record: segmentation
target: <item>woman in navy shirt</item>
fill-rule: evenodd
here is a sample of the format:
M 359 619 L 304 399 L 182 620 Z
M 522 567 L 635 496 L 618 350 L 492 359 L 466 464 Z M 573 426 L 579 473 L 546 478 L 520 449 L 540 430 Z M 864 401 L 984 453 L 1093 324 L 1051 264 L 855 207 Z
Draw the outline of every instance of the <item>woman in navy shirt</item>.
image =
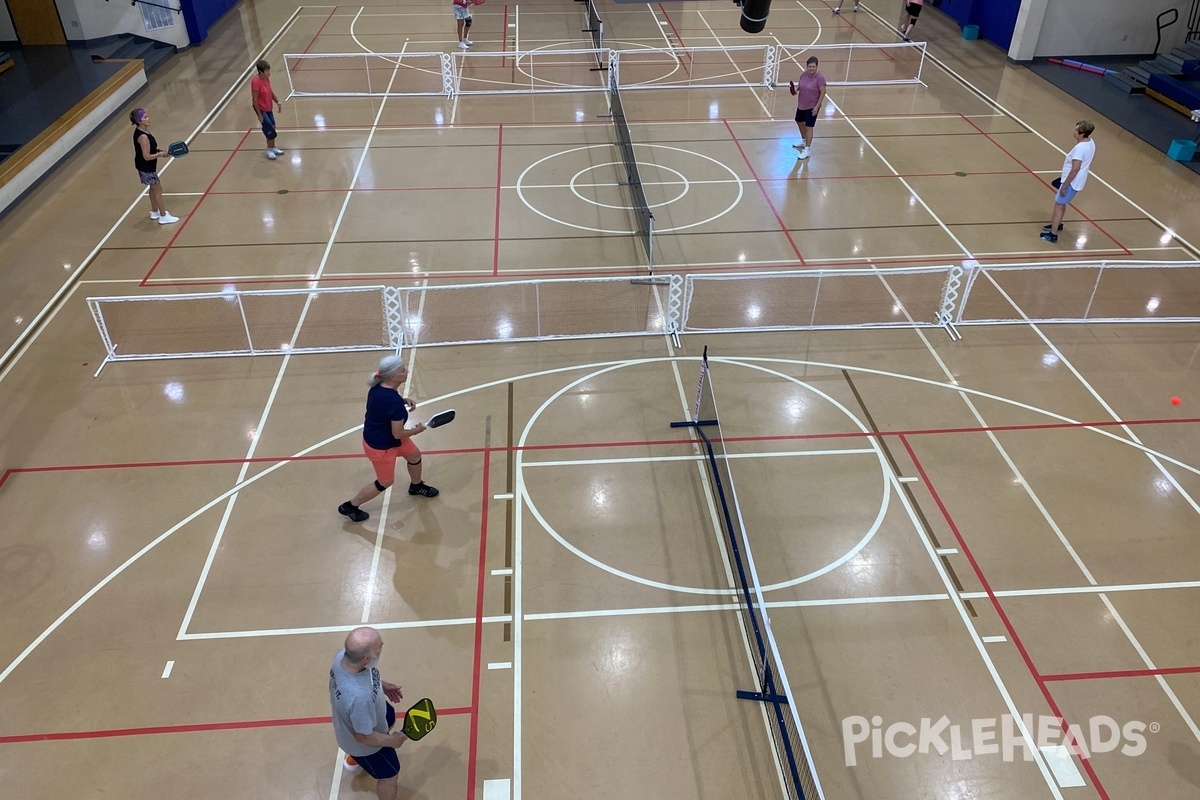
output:
M 405 428 L 409 411 L 416 408 L 415 401 L 400 396 L 400 388 L 407 379 L 408 373 L 403 359 L 398 356 L 387 356 L 380 361 L 379 368 L 369 382 L 363 431 L 363 449 L 374 468 L 377 480 L 363 487 L 352 499 L 338 506 L 338 512 L 356 522 L 362 522 L 369 518 L 369 514 L 361 509 L 360 505 L 376 497 L 394 483 L 397 457 L 404 456 L 410 479 L 408 494 L 433 498 L 440 492 L 422 481 L 421 452 L 411 438 L 425 430 L 425 426 L 419 422 L 414 428 Z

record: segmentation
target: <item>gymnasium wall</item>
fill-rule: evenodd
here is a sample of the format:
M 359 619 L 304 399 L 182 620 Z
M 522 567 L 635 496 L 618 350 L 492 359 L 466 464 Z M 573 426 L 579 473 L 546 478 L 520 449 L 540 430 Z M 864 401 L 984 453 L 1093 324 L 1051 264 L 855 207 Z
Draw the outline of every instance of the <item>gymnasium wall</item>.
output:
M 1191 0 L 1023 0 L 1008 56 L 1017 61 L 1049 56 L 1125 55 L 1149 54 L 1154 50 L 1156 35 L 1155 16 L 1173 7 L 1179 12 L 1179 22 L 1163 31 L 1162 50 L 1167 52 L 1183 43 Z
M 172 14 L 175 25 L 147 32 L 140 9 L 125 0 L 55 0 L 68 41 L 83 41 L 100 39 L 121 34 L 134 34 L 184 48 L 188 46 L 188 37 L 183 18 L 180 14 Z M 178 0 L 154 0 L 164 5 L 178 5 Z

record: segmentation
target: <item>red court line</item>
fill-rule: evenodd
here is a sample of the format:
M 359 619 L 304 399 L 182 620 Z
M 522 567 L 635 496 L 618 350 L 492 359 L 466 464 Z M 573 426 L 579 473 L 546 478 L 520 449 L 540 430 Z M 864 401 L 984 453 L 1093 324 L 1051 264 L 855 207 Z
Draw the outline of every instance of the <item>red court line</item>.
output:
M 237 730 L 276 727 L 331 724 L 331 716 L 205 723 L 95 730 L 0 736 L 0 744 L 8 744 L 51 741 L 78 740 L 134 736 Z M 437 709 L 438 716 L 470 714 L 470 708 Z
M 1140 677 L 1147 677 L 1184 674 L 1193 674 L 1200 673 L 1200 666 L 1126 670 L 1118 670 L 1046 675 L 1042 676 L 1043 681 L 1074 681 Z
M 1044 184 L 1048 188 L 1053 188 L 1041 176 L 1036 174 L 1032 169 L 1000 144 L 971 120 L 964 115 L 960 114 L 961 118 L 974 128 L 995 146 Z M 1126 256 L 1134 255 L 1129 249 L 1097 223 L 1089 217 L 1072 203 L 1071 208 L 1120 248 Z
M 365 276 L 324 275 L 319 278 L 251 278 L 224 280 L 156 280 L 145 284 L 152 287 L 248 286 L 282 284 L 362 283 L 371 284 L 387 280 L 487 280 L 487 274 L 447 272 L 443 273 L 376 273 Z M 645 273 L 632 265 L 628 270 L 609 269 L 530 271 L 516 270 L 506 271 L 497 276 L 507 279 L 523 278 L 606 277 L 636 277 Z M 805 266 L 858 266 L 869 269 L 880 265 L 901 266 L 946 265 L 951 258 L 934 258 L 880 257 L 865 261 L 861 258 L 825 259 L 816 264 L 810 263 Z M 664 275 L 690 273 L 753 271 L 783 271 L 796 269 L 796 263 L 720 265 L 700 267 L 659 268 L 659 273 Z M 1030 253 L 987 258 L 990 263 L 1047 261 L 1061 261 L 1062 257 L 1055 253 Z M 1097 258 L 1109 255 L 1104 250 L 1086 251 L 1088 257 Z M 1115 251 L 1113 255 L 1125 255 Z
M 1173 424 L 1200 424 L 1200 418 L 1179 418 L 1088 422 L 1031 424 L 878 431 L 857 431 L 729 437 L 712 440 L 729 443 L 906 437 L 935 435 L 1056 430 Z M 0 487 L 14 474 L 137 468 L 198 466 L 229 464 L 294 462 L 364 458 L 360 453 L 317 455 L 218 459 L 170 460 L 143 462 L 118 462 L 97 464 L 51 465 L 7 469 L 0 477 Z M 498 446 L 422 451 L 427 455 L 459 455 L 486 452 L 526 452 L 682 445 L 693 441 L 687 437 L 678 439 L 583 442 L 511 446 Z
M 658 7 L 679 44 L 680 47 L 686 47 L 684 40 L 671 19 L 667 10 L 662 3 L 657 3 Z M 689 61 L 694 62 L 694 55 L 689 52 Z
M 1038 672 L 1025 646 L 965 540 L 962 534 L 912 446 L 907 437 L 901 436 L 900 440 L 909 456 L 922 481 L 956 540 L 962 553 L 966 558 L 1008 634 L 1010 640 L 1016 648 L 1053 714 L 1059 721 L 1069 743 L 1081 762 L 1099 796 L 1104 800 L 1110 799 L 1084 750 L 1078 746 L 1070 729 L 1070 725 L 1051 694 L 1045 680 Z
M 158 267 L 170 249 L 211 191 L 214 185 L 220 178 L 253 130 L 248 128 L 221 168 L 186 216 L 178 225 L 166 246 L 155 260 L 149 270 L 139 283 L 140 288 L 146 286 L 146 282 Z
M 494 186 L 481 185 L 477 186 L 421 186 L 387 187 L 330 188 L 322 189 L 289 189 L 288 194 L 311 193 L 332 193 L 336 194 L 382 192 L 432 191 L 491 190 Z M 278 195 L 278 190 L 232 190 L 230 191 L 218 191 L 207 193 L 211 196 L 264 195 Z
M 799 249 L 771 199 L 763 183 L 754 169 L 741 144 L 728 121 L 723 119 L 721 120 L 750 171 L 764 198 L 770 208 L 798 259 L 801 265 L 807 265 Z
M 499 276 L 499 262 L 501 215 L 502 173 L 503 133 L 503 122 L 497 126 L 498 139 L 497 146 L 497 163 L 495 193 L 494 248 L 492 277 Z
M 907 174 L 897 173 L 870 175 L 844 175 L 822 176 L 790 176 L 779 178 L 763 178 L 764 182 L 810 181 L 837 180 L 882 179 L 911 178 L 955 177 L 956 173 L 911 173 Z M 986 171 L 965 173 L 966 176 L 975 176 L 1027 174 L 1024 170 L 1015 170 L 1013 171 Z
M 483 617 L 486 556 L 486 544 L 488 528 L 488 511 L 491 500 L 489 495 L 490 449 L 484 449 L 483 456 L 482 488 L 479 561 L 476 604 L 473 671 L 472 682 L 470 735 L 469 742 L 467 786 L 467 800 L 474 800 L 477 751 L 482 649 Z
M 508 25 L 507 21 L 509 10 L 509 4 L 506 3 L 503 8 L 502 23 L 502 34 L 501 53 L 507 54 L 507 35 Z M 501 67 L 507 66 L 507 55 L 502 55 L 501 60 Z
M 317 39 L 331 20 L 338 10 L 338 6 L 335 5 L 326 20 L 322 24 L 312 38 L 312 39 L 302 52 L 303 54 L 307 54 Z

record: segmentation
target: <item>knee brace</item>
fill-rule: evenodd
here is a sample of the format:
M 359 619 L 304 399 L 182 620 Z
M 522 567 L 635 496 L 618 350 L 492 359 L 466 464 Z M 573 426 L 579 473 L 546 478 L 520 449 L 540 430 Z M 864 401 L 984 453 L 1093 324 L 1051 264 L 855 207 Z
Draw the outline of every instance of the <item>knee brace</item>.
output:
M 467 17 L 464 22 L 464 27 L 465 31 L 469 31 L 472 24 L 472 17 Z
M 384 485 L 377 480 L 375 480 L 374 485 L 379 492 L 383 492 L 389 487 Z
M 414 467 L 419 465 L 422 463 L 422 459 L 418 458 L 417 462 L 412 462 L 406 461 L 407 464 Z

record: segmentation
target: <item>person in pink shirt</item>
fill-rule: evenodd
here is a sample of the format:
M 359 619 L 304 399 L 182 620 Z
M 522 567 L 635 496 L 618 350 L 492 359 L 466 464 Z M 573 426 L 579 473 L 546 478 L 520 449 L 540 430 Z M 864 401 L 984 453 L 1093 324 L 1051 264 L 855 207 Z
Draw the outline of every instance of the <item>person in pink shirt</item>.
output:
M 252 104 L 266 140 L 266 157 L 271 160 L 275 160 L 278 155 L 283 155 L 285 151 L 275 146 L 276 134 L 273 106 L 282 112 L 281 103 L 272 90 L 270 79 L 270 64 L 264 60 L 259 60 L 256 65 L 257 73 L 251 80 Z
M 818 70 L 819 59 L 814 56 L 807 59 L 805 71 L 801 75 L 798 80 L 789 84 L 791 92 L 797 97 L 797 110 L 795 119 L 802 137 L 802 142 L 793 146 L 798 152 L 797 159 L 809 159 L 815 125 L 826 96 L 826 79 Z

